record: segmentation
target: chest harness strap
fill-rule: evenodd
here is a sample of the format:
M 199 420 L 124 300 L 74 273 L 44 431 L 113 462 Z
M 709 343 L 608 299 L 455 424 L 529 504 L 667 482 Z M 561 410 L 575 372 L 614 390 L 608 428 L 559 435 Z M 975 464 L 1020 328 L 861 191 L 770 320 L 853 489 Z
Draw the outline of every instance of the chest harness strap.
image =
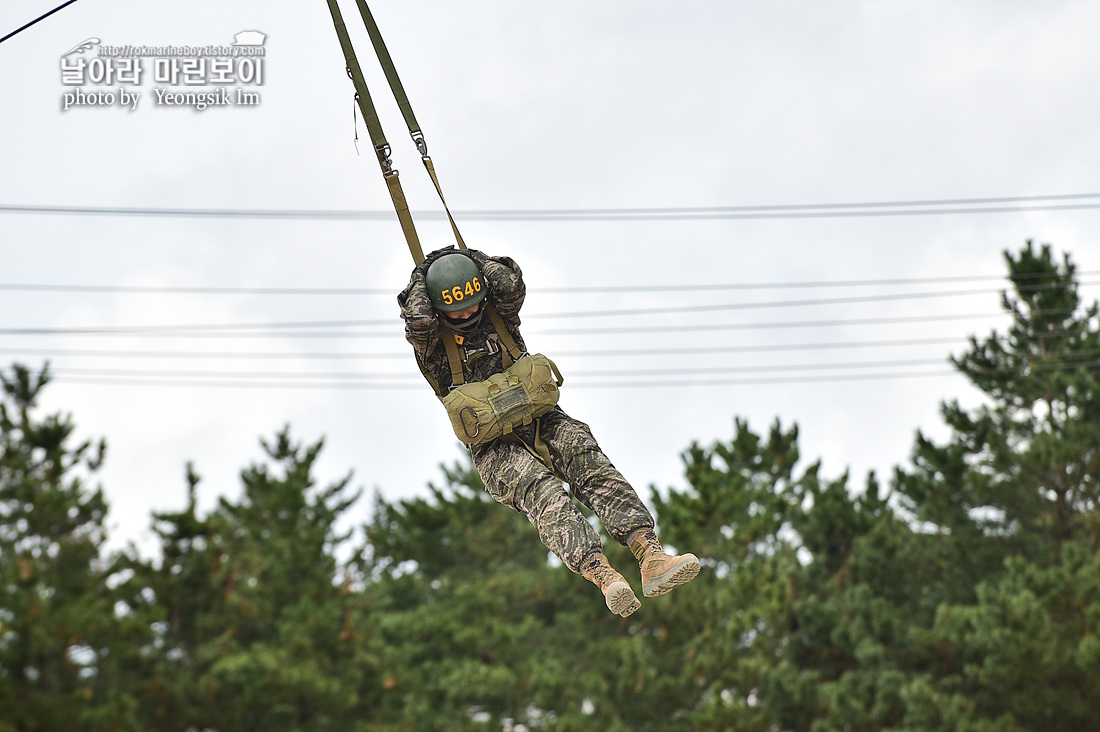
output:
M 414 263 L 419 266 L 425 259 L 396 169 L 390 159 L 391 148 L 386 139 L 336 0 L 326 0 L 346 63 L 346 70 L 355 88 L 355 99 L 365 122 L 386 184 Z M 381 35 L 365 0 L 355 0 L 380 64 L 426 170 L 443 205 L 459 249 L 467 248 L 447 204 L 433 163 L 427 151 L 427 144 Z M 506 371 L 523 356 L 495 309 L 487 303 L 487 312 L 503 346 L 502 359 Z M 447 353 L 453 388 L 465 384 L 460 354 L 454 332 L 441 322 L 441 336 Z M 541 420 L 536 417 L 534 446 L 527 445 L 510 430 L 500 438 L 521 444 L 560 478 L 552 463 L 547 445 L 541 436 Z M 418 366 L 438 394 L 438 386 L 418 359 Z M 561 378 L 552 361 L 547 360 L 560 386 Z
M 514 339 L 507 329 L 502 318 L 490 302 L 485 304 L 486 312 L 503 347 L 501 354 L 504 367 L 506 371 L 524 356 Z M 505 429 L 505 433 L 498 439 L 519 444 L 545 465 L 559 479 L 566 480 L 558 472 L 552 462 L 548 446 L 541 434 L 541 417 L 534 418 L 535 430 L 533 445 L 529 445 L 517 436 L 510 426 Z M 465 384 L 463 369 L 463 361 L 452 329 L 440 321 L 441 338 L 447 354 L 452 383 L 452 390 Z M 557 386 L 562 383 L 561 377 L 552 361 L 541 356 L 535 356 L 546 360 L 557 379 Z

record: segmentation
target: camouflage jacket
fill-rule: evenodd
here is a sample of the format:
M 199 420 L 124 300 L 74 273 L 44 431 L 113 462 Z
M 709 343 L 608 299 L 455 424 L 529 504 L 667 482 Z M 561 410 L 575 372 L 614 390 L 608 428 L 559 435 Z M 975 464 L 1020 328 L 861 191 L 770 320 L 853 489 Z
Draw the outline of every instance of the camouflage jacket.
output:
M 519 331 L 519 311 L 525 299 L 525 287 L 519 266 L 508 257 L 490 257 L 477 250 L 459 250 L 449 247 L 430 253 L 423 263 L 414 269 L 408 285 L 397 297 L 405 325 L 406 338 L 412 346 L 421 369 L 439 396 L 446 395 L 452 384 L 449 365 L 439 326 L 438 316 L 430 301 L 425 281 L 428 266 L 439 257 L 456 251 L 471 257 L 479 267 L 488 286 L 488 299 L 500 315 L 521 352 L 527 351 Z M 503 371 L 502 346 L 489 318 L 483 315 L 477 329 L 466 337 L 458 352 L 464 357 L 463 371 L 466 382 L 484 381 L 493 374 Z

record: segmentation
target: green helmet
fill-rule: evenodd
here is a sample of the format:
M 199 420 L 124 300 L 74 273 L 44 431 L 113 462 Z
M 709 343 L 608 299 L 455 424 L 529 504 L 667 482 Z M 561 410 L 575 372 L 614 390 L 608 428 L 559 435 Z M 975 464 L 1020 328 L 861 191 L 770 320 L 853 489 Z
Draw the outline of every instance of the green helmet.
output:
M 432 305 L 438 310 L 444 313 L 458 312 L 472 307 L 483 301 L 488 293 L 481 271 L 471 258 L 459 253 L 452 253 L 443 256 L 433 262 L 429 267 L 426 274 L 426 284 Z

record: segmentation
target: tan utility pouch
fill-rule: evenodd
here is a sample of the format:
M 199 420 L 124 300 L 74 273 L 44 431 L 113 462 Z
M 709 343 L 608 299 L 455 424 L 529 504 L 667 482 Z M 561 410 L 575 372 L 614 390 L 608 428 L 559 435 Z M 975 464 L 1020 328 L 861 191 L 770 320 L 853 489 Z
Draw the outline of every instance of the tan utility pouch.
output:
M 442 398 L 457 438 L 467 444 L 476 444 L 493 440 L 512 433 L 515 428 L 529 424 L 535 419 L 551 411 L 558 401 L 563 380 L 555 364 L 541 353 L 522 357 L 502 373 L 495 374 L 485 381 L 460 385 Z

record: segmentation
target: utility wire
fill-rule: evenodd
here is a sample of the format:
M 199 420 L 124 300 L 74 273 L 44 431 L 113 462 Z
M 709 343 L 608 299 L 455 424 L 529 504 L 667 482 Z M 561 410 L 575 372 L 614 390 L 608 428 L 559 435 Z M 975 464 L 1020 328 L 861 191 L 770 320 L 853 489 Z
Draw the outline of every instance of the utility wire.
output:
M 0 353 L 14 355 L 110 358 L 254 359 L 259 360 L 288 359 L 319 360 L 397 359 L 409 359 L 409 350 L 398 352 L 242 352 L 113 350 L 1 348 Z M 950 338 L 900 339 L 891 340 L 834 342 L 669 348 L 582 350 L 555 350 L 555 357 L 628 357 L 674 355 L 701 355 L 705 354 L 874 348 L 947 344 L 965 341 L 966 335 Z
M 1100 208 L 1100 197 L 1100 193 L 873 202 L 705 207 L 653 208 L 454 210 L 455 217 L 471 221 L 599 221 L 741 219 L 767 219 L 968 214 Z M 348 220 L 390 220 L 393 216 L 393 211 L 377 210 L 203 209 L 179 208 L 19 205 L 0 205 L 0 213 L 97 215 L 210 218 Z M 429 210 L 412 212 L 414 216 L 423 220 L 444 220 L 444 212 Z M 975 204 L 1039 204 L 1035 205 L 993 206 Z M 1040 202 L 1073 201 L 1087 202 L 1064 204 Z
M 663 314 L 717 311 L 815 306 L 937 298 L 944 297 L 983 295 L 1005 292 L 1003 288 L 989 289 L 980 289 L 886 294 L 828 298 L 740 303 L 724 303 L 701 305 L 611 310 L 607 309 L 550 313 L 536 313 L 524 315 L 526 319 L 592 317 Z M 1024 285 L 1016 288 L 1020 293 L 1065 288 L 1064 282 Z M 1100 283 L 1100 282 L 1078 282 L 1081 287 Z
M 237 378 L 254 379 L 318 379 L 363 380 L 383 379 L 412 380 L 419 383 L 423 377 L 418 371 L 386 372 L 241 371 L 212 371 L 86 368 L 58 366 L 51 368 L 51 373 L 59 375 L 133 377 Z M 757 373 L 762 372 L 873 368 L 909 366 L 945 365 L 949 363 L 946 357 L 932 359 L 916 359 L 804 364 L 777 364 L 742 366 L 704 367 L 681 367 L 666 369 L 574 369 L 569 371 L 569 377 L 608 376 L 671 376 L 736 373 Z
M 541 319 L 624 316 L 815 306 L 921 299 L 1001 293 L 1003 288 L 942 291 L 776 301 L 728 303 L 657 308 L 644 308 L 524 314 L 526 320 Z M 211 331 L 241 331 L 355 327 L 392 326 L 399 322 L 397 318 L 387 319 L 218 324 L 80 327 L 58 328 L 0 328 L 0 335 L 158 335 L 175 334 L 192 336 Z M 1065 284 L 1056 282 L 1018 286 L 1017 292 L 1030 292 L 1062 288 Z M 1100 282 L 1080 282 L 1081 286 L 1100 284 Z M 357 333 L 347 335 L 366 336 L 386 335 Z
M 834 362 L 756 364 L 740 366 L 652 368 L 636 369 L 569 369 L 569 377 L 594 377 L 674 376 L 795 371 L 818 371 L 941 365 L 950 363 L 946 356 L 937 358 Z M 394 372 L 327 372 L 305 371 L 216 371 L 82 368 L 61 366 L 51 368 L 51 373 L 62 376 L 155 377 L 270 379 L 322 379 L 355 380 L 393 379 L 420 381 L 422 374 L 409 370 Z M 1100 361 L 1086 360 L 1048 362 L 1047 359 L 1066 356 L 1078 359 L 1100 355 L 1100 349 L 1081 349 L 1047 354 L 1039 363 L 1029 364 L 1029 368 L 1042 370 L 1100 366 Z
M 613 326 L 599 328 L 531 329 L 526 335 L 581 335 L 741 330 L 830 327 L 852 325 L 882 325 L 919 322 L 933 322 L 1007 317 L 1007 312 L 978 313 L 825 320 L 670 325 L 666 326 L 639 326 L 635 327 Z M 335 338 L 339 339 L 360 338 L 399 338 L 402 334 L 399 330 L 366 332 L 301 332 L 289 331 L 265 332 L 243 331 L 233 332 L 167 331 L 151 327 L 144 329 L 88 329 L 56 328 L 0 329 L 0 335 L 58 335 L 112 337 L 211 338 Z
M 2 38 L 0 38 L 0 44 L 12 37 L 50 16 L 76 1 L 77 0 L 68 0 L 68 1 L 33 20 L 19 28 L 9 33 Z
M 63 377 L 54 380 L 63 383 L 133 387 L 138 386 L 185 387 L 306 389 L 341 390 L 427 390 L 427 385 L 411 383 L 377 384 L 348 382 L 336 383 L 264 382 L 171 381 L 159 380 L 115 379 L 96 377 Z M 715 386 L 821 382 L 909 378 L 918 377 L 959 375 L 957 371 L 946 370 L 928 372 L 800 377 L 764 379 L 747 379 L 712 381 L 662 382 L 639 382 L 627 384 L 616 382 L 571 384 L 572 389 L 597 388 L 641 388 L 675 386 Z
M 997 280 L 1025 280 L 1053 277 L 1048 273 L 1021 273 L 1011 278 L 1006 275 L 981 275 L 946 277 L 904 278 L 866 280 L 849 280 L 753 283 L 712 284 L 591 286 L 533 288 L 528 291 L 534 293 L 576 294 L 593 293 L 678 291 L 749 290 L 811 288 L 879 286 L 889 286 Z M 1073 272 L 1077 278 L 1100 275 L 1100 270 Z
M 952 369 L 931 371 L 820 375 L 764 378 L 700 380 L 670 380 L 623 382 L 619 380 L 603 382 L 595 381 L 572 383 L 570 389 L 598 388 L 602 389 L 736 386 L 741 385 L 761 385 L 789 383 L 818 383 L 957 376 L 966 376 L 960 370 Z M 191 381 L 169 381 L 157 379 L 119 379 L 89 376 L 70 376 L 55 379 L 65 383 L 128 386 L 247 388 L 312 389 L 341 390 L 419 390 L 427 387 L 418 383 L 389 383 L 385 384 L 350 382 L 334 382 L 322 383 L 234 381 L 227 382 L 203 380 Z M 1035 367 L 1034 371 L 1059 371 L 1083 369 L 1094 370 L 1100 366 L 1100 360 L 1071 364 L 1053 365 L 1049 368 Z M 1005 370 L 989 370 L 985 373 L 1010 373 Z
M 584 335 L 639 334 L 755 330 L 813 328 L 866 325 L 892 325 L 904 323 L 933 322 L 998 318 L 1005 316 L 1004 312 L 989 313 L 948 314 L 944 315 L 800 321 L 783 321 L 744 323 L 690 324 L 659 326 L 647 326 L 549 329 L 540 331 L 532 331 L 531 335 Z
M 856 341 L 765 344 L 756 345 L 618 349 L 555 350 L 555 355 L 561 358 L 576 357 L 636 357 L 683 355 L 700 355 L 730 353 L 756 353 L 902 347 L 951 344 L 968 341 L 970 334 L 953 337 Z M 267 361 L 281 359 L 322 360 L 409 359 L 410 351 L 388 352 L 300 352 L 180 351 L 118 350 L 30 348 L 0 348 L 0 354 L 51 357 L 130 358 L 209 359 L 250 359 Z M 1036 340 L 1074 334 L 1066 331 L 1052 331 L 1029 339 Z
M 853 280 L 752 283 L 661 285 L 584 286 L 529 288 L 528 294 L 577 294 L 588 293 L 706 291 L 881 286 L 983 281 L 1013 279 L 1006 275 L 972 275 L 966 276 Z M 21 283 L 0 283 L 0 291 L 59 292 L 74 292 L 108 294 L 205 294 L 232 295 L 321 295 L 344 296 L 394 296 L 397 291 L 392 288 L 353 288 L 325 287 L 300 288 L 284 287 L 199 287 L 173 286 L 131 286 Z M 1014 279 L 1021 280 L 1053 277 L 1048 273 L 1019 273 Z M 1074 272 L 1077 277 L 1100 275 L 1100 270 Z
M 714 386 L 824 381 L 852 381 L 948 375 L 952 374 L 966 376 L 960 369 L 954 369 L 946 371 L 935 371 L 858 374 L 843 374 L 815 376 L 800 376 L 757 379 L 723 379 L 702 381 L 694 380 L 631 382 L 614 381 L 602 382 L 583 382 L 579 384 L 572 384 L 573 388 L 641 388 L 683 386 Z M 1071 371 L 1079 369 L 1096 370 L 1100 365 L 1100 361 L 1089 361 L 1035 366 L 1030 370 L 1043 372 L 1060 371 Z M 979 372 L 987 374 L 1013 374 L 1020 372 L 1015 369 L 986 369 Z

